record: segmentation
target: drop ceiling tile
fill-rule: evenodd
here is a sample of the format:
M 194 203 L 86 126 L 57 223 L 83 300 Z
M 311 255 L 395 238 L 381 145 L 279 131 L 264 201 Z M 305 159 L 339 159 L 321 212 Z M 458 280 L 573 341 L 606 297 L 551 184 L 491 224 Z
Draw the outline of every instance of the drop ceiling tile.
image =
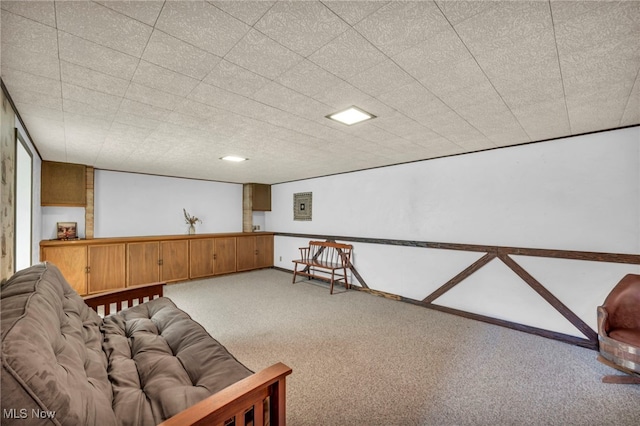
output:
M 569 51 L 601 45 L 612 42 L 619 44 L 623 40 L 637 40 L 640 36 L 640 8 L 637 2 L 609 2 L 596 9 L 582 14 L 570 20 L 555 25 L 556 36 L 558 43 L 558 49 L 561 56 Z
M 151 34 L 152 27 L 93 2 L 56 2 L 57 29 L 95 43 L 135 57 L 139 58 Z
M 277 81 L 281 84 L 300 93 L 313 97 L 313 96 L 334 88 L 344 81 L 308 60 L 304 59 L 278 77 Z
M 210 1 L 209 3 L 219 8 L 234 17 L 244 22 L 249 25 L 255 24 L 272 6 L 276 2 L 270 1 Z
M 497 7 L 489 8 L 454 26 L 456 30 L 466 45 L 474 55 L 480 52 L 486 52 L 499 48 L 516 47 L 518 40 L 534 37 L 540 34 L 552 34 L 552 22 L 548 2 L 529 1 L 531 2 L 503 2 Z
M 625 107 L 627 103 L 627 99 L 603 99 L 596 102 L 586 102 L 582 99 L 567 99 L 567 106 L 571 127 L 572 134 L 591 132 L 600 129 L 606 129 L 618 127 L 624 112 Z
M 335 109 L 336 111 L 329 111 L 328 113 L 336 112 L 339 110 L 348 108 L 350 106 L 355 105 L 364 108 L 362 105 L 364 101 L 370 99 L 370 95 L 366 94 L 349 83 L 341 80 L 338 84 L 314 95 L 314 99 Z
M 451 27 L 433 2 L 390 2 L 358 23 L 355 27 L 366 39 L 386 54 L 392 56 L 397 54 L 427 39 L 438 32 Z
M 386 93 L 378 97 L 379 100 L 403 113 L 408 116 L 415 119 L 422 118 L 426 116 L 435 115 L 452 111 L 452 110 L 431 92 L 418 82 L 414 82 L 399 88 L 395 91 Z
M 172 111 L 184 98 L 173 94 L 132 82 L 129 87 L 125 96 L 126 98 L 146 104 Z
M 61 84 L 59 80 L 42 77 L 4 66 L 3 62 L 2 78 L 11 93 L 23 91 L 33 92 L 44 95 L 48 97 L 57 98 L 61 98 Z
M 2 44 L 12 45 L 17 48 L 44 55 L 57 55 L 58 46 L 55 29 L 51 27 L 6 11 L 1 15 L 1 36 Z
M 5 64 L 9 64 L 13 68 L 33 74 L 53 79 L 60 79 L 60 70 L 59 61 L 57 55 L 47 55 L 30 51 L 13 45 L 2 43 L 1 47 L 2 53 L 2 59 Z
M 64 118 L 63 110 L 55 108 L 54 109 L 41 106 L 37 105 L 20 103 L 14 101 L 17 108 L 21 115 L 27 115 L 36 118 L 43 118 L 49 120 L 58 121 L 62 121 Z
M 151 130 L 147 129 L 115 122 L 111 124 L 108 133 L 108 140 L 122 142 L 126 143 L 131 144 L 131 141 L 142 140 L 151 134 Z
M 186 97 L 190 100 L 196 101 L 201 103 L 228 111 L 239 113 L 244 113 L 252 101 L 245 97 L 205 83 L 201 83 Z
M 108 8 L 146 24 L 152 27 L 155 23 L 165 2 L 161 1 L 146 0 L 144 1 L 96 1 L 96 2 Z
M 541 75 L 553 75 L 559 78 L 560 72 L 556 48 L 553 36 L 549 34 L 514 41 L 515 47 L 497 48 L 474 55 L 478 63 L 490 79 L 510 77 L 514 78 L 519 76 L 524 80 Z
M 387 4 L 389 2 L 381 1 L 373 1 L 369 2 L 357 1 L 323 1 L 324 4 L 349 24 L 354 25 L 361 21 L 361 20 L 375 12 L 379 9 Z
M 166 109 L 154 106 L 129 99 L 124 98 L 121 104 L 118 112 L 127 113 L 142 118 L 160 121 L 164 121 L 172 111 Z M 119 121 L 125 124 L 126 122 Z
M 498 2 L 480 1 L 448 1 L 438 0 L 436 3 L 441 11 L 452 25 L 456 25 L 488 9 L 501 6 Z
M 141 60 L 131 81 L 145 86 L 183 97 L 188 95 L 199 82 L 198 80 L 156 65 L 146 61 Z
M 306 57 L 348 29 L 349 25 L 344 22 L 320 2 L 277 2 L 253 27 L 272 39 L 301 55 Z
M 136 107 L 125 109 L 119 109 L 114 118 L 114 122 L 126 125 L 137 127 L 144 129 L 149 129 L 153 130 L 159 127 L 163 122 L 163 121 L 150 118 L 141 117 L 140 115 L 135 115 L 131 114 L 131 110 Z
M 62 104 L 61 91 L 59 90 L 56 96 L 48 96 L 28 90 L 17 90 L 11 92 L 12 99 L 16 103 L 32 105 L 46 108 L 59 110 L 62 111 Z M 7 83 L 6 79 L 4 83 Z
M 219 87 L 232 92 L 246 96 L 250 96 L 272 81 L 262 76 L 223 59 L 204 79 L 202 82 Z
M 460 61 L 473 59 L 472 57 L 456 33 L 451 28 L 439 32 L 426 40 L 412 47 L 393 57 L 394 61 L 407 72 L 418 79 L 428 78 L 433 73 L 440 73 L 449 66 L 447 64 L 454 64 Z
M 119 78 L 130 79 L 134 73 L 139 60 L 134 57 L 111 49 L 64 32 L 60 31 L 58 33 L 59 51 L 60 59 L 81 66 Z
M 202 1 L 172 1 L 166 2 L 158 19 L 155 28 L 160 30 L 194 46 L 221 57 L 227 54 L 232 47 L 249 31 L 250 27 L 210 4 Z
M 608 2 L 588 1 L 578 1 L 556 0 L 550 0 L 550 4 L 553 15 L 554 23 L 557 25 L 573 19 L 580 19 L 580 15 L 581 15 L 594 9 L 605 6 Z
M 275 82 L 272 82 L 256 92 L 252 99 L 296 115 L 312 119 L 324 117 L 328 112 L 329 107 L 306 96 L 285 87 Z
M 636 78 L 635 84 L 632 89 L 620 123 L 621 126 L 625 126 L 640 123 L 640 78 Z
M 124 79 L 105 74 L 101 72 L 97 71 L 65 61 L 60 61 L 59 63 L 61 74 L 61 79 L 63 82 L 109 94 L 115 96 L 124 96 L 130 81 Z
M 522 126 L 530 136 L 533 141 L 538 141 L 547 139 L 561 135 L 570 135 L 571 133 L 567 111 L 564 99 L 550 100 L 533 104 L 512 107 L 511 109 L 514 115 Z
M 62 98 L 77 101 L 89 105 L 95 106 L 107 111 L 115 113 L 118 109 L 122 100 L 122 97 L 107 94 L 90 89 L 63 82 L 62 85 Z
M 307 58 L 317 65 L 343 79 L 347 79 L 352 76 L 369 68 L 385 60 L 385 55 L 354 30 L 348 30 Z
M 358 74 L 348 79 L 351 84 L 371 96 L 378 96 L 384 93 L 395 90 L 400 87 L 413 82 L 414 78 L 402 69 L 391 60 L 386 60 L 373 67 Z
M 218 64 L 221 58 L 198 48 L 158 30 L 154 30 L 150 40 L 142 56 L 142 59 L 149 62 L 196 79 L 201 80 Z
M 0 4 L 1 9 L 41 23 L 51 27 L 55 27 L 55 16 L 54 1 L 11 1 L 3 0 Z
M 274 79 L 301 61 L 302 57 L 290 50 L 255 30 L 251 30 L 226 56 L 225 59 L 258 74 L 270 79 Z
M 491 92 L 486 89 L 489 82 L 482 70 L 474 59 L 468 59 L 452 63 L 448 63 L 436 72 L 432 73 L 426 77 L 420 79 L 420 83 L 424 85 L 429 91 L 438 96 L 443 96 L 462 91 L 469 88 L 468 92 L 474 88 L 477 88 L 491 95 Z M 474 99 L 470 99 L 469 103 L 473 103 Z
M 110 121 L 114 119 L 117 112 L 117 110 L 109 109 L 99 105 L 93 105 L 80 101 L 68 99 L 63 99 L 63 106 L 64 112 L 77 115 L 107 120 Z

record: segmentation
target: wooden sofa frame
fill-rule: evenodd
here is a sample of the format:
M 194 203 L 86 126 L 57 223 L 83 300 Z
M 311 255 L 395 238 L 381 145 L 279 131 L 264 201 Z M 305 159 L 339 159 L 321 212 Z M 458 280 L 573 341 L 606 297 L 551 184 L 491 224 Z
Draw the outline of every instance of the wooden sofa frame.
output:
M 296 283 L 296 277 L 299 275 L 322 280 L 328 280 L 330 283 L 330 294 L 333 294 L 334 283 L 342 281 L 347 291 L 350 287 L 348 279 L 347 270 L 351 265 L 351 254 L 353 247 L 352 245 L 333 242 L 313 241 L 309 241 L 309 247 L 300 247 L 301 258 L 293 261 L 295 265 L 292 283 Z M 298 265 L 304 265 L 303 269 L 298 272 Z M 318 274 L 323 272 L 325 275 Z
M 286 377 L 293 371 L 283 363 L 277 363 L 231 385 L 164 421 L 160 426 L 207 425 L 214 425 L 225 426 L 229 425 L 240 426 L 250 425 L 261 426 L 267 425 L 274 426 L 286 426 Z M 123 308 L 124 301 L 127 308 L 162 296 L 164 283 L 153 283 L 84 297 L 85 303 L 100 314 L 108 315 L 114 305 L 117 312 Z

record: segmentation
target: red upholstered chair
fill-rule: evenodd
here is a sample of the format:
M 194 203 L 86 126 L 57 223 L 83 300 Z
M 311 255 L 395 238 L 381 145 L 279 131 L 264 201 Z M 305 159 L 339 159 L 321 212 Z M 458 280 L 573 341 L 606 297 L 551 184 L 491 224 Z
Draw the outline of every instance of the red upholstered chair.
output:
M 640 275 L 628 274 L 616 285 L 607 297 L 603 305 L 597 308 L 598 317 L 599 350 L 600 354 L 597 360 L 626 373 L 630 376 L 613 375 L 604 377 L 602 381 L 608 383 L 629 383 L 640 384 Z

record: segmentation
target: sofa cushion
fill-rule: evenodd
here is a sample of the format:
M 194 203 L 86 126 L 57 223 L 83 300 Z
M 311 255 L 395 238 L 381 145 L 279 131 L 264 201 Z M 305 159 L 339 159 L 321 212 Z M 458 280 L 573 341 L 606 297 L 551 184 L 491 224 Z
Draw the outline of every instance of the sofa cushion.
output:
M 103 347 L 108 359 L 108 371 L 114 394 L 113 408 L 119 422 L 124 425 L 154 425 L 174 415 L 214 393 L 252 374 L 252 372 L 233 357 L 226 348 L 210 336 L 204 328 L 179 309 L 168 298 L 159 298 L 130 308 L 105 318 L 102 327 L 104 335 Z
M 115 425 L 116 421 L 112 408 L 112 391 L 107 375 L 107 360 L 101 346 L 102 338 L 99 327 L 101 320 L 84 302 L 69 285 L 55 266 L 51 264 L 39 264 L 17 273 L 2 285 L 0 306 L 2 338 L 2 392 L 3 424 Z

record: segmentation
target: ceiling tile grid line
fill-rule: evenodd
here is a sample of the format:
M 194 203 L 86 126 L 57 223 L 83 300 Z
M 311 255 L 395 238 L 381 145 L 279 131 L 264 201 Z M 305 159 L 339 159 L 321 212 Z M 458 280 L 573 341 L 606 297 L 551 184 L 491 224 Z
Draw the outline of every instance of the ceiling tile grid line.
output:
M 640 123 L 640 46 L 640 2 L 575 1 L 417 2 L 357 2 L 323 1 L 246 3 L 238 1 L 129 2 L 125 1 L 67 2 L 2 1 L 2 79 L 45 159 L 78 162 L 112 169 L 131 170 L 226 181 L 271 183 L 383 166 L 578 134 Z M 324 116 L 354 104 L 378 116 L 375 120 L 349 127 L 333 123 Z M 213 160 L 236 149 L 252 159 L 249 166 L 230 167 Z M 287 152 L 286 159 L 272 153 Z M 346 160 L 336 161 L 338 151 Z M 313 158 L 313 168 L 304 161 Z

